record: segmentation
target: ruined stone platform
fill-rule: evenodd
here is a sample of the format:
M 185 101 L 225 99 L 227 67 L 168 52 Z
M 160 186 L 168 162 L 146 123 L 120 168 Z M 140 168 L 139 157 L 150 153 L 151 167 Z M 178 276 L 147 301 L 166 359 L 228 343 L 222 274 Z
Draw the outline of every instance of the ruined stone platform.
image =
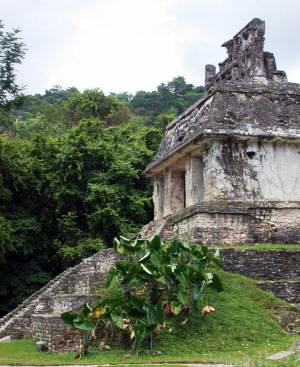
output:
M 70 328 L 64 324 L 59 315 L 65 311 L 80 309 L 83 304 L 94 299 L 101 294 L 101 289 L 104 285 L 107 272 L 115 262 L 118 256 L 113 249 L 108 249 L 99 252 L 89 258 L 85 259 L 79 264 L 66 270 L 51 281 L 12 311 L 0 319 L 0 338 L 4 336 L 10 336 L 14 339 L 26 337 L 30 337 L 37 341 L 42 341 L 46 342 L 50 351 L 55 352 L 74 351 L 78 350 L 80 341 L 80 335 L 78 331 Z
M 143 235 L 148 238 L 156 233 L 167 239 L 180 238 L 199 243 L 222 245 L 263 242 L 300 243 L 300 85 L 288 82 L 285 72 L 278 70 L 274 55 L 264 50 L 265 22 L 256 17 L 236 34 L 233 38 L 222 45 L 227 51 L 227 58 L 219 64 L 219 73 L 214 65 L 207 65 L 205 69 L 205 95 L 191 106 L 167 126 L 155 158 L 145 169 L 145 174 L 153 179 L 154 220 L 142 229 Z
M 78 331 L 66 326 L 60 318 L 60 313 L 69 310 L 77 310 L 86 302 L 91 300 L 100 295 L 107 272 L 119 257 L 113 249 L 103 250 L 74 267 L 68 269 L 31 296 L 15 309 L 0 320 L 0 337 L 10 336 L 14 339 L 26 337 L 30 337 L 37 341 L 43 341 L 47 344 L 50 351 L 57 352 L 78 351 L 80 336 Z M 286 250 L 279 250 L 265 251 L 253 249 L 249 250 L 221 249 L 220 254 L 226 270 L 232 272 L 248 276 L 256 280 L 259 287 L 272 292 L 279 297 L 293 303 L 300 303 L 300 251 Z
M 210 200 L 201 202 L 186 208 L 179 210 L 172 214 L 155 220 L 144 226 L 141 231 L 141 235 L 145 238 L 151 238 L 157 234 L 166 240 L 177 239 L 177 238 L 190 241 L 195 243 L 220 246 L 225 245 L 236 245 L 256 243 L 300 243 L 300 201 L 264 201 Z

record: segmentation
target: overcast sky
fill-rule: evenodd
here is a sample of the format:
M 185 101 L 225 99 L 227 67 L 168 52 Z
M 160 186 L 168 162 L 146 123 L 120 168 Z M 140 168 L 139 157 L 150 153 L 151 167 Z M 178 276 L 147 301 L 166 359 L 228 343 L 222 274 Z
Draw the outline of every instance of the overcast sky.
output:
M 219 46 L 229 39 L 255 16 L 266 21 L 266 39 L 265 50 L 275 53 L 278 69 L 287 71 L 289 81 L 300 82 L 300 0 L 294 0 L 112 0 L 0 0 L 1 18 L 8 29 L 19 27 L 22 31 L 22 37 L 27 47 L 26 57 L 19 69 L 19 82 L 27 86 L 24 92 L 31 93 L 40 93 L 54 85 L 60 85 L 64 88 L 74 86 L 80 89 L 99 87 L 106 92 L 153 90 L 159 83 L 170 81 L 174 76 L 183 75 L 187 81 L 196 85 L 203 84 L 204 68 L 205 64 L 211 63 L 216 65 L 226 57 L 225 50 Z

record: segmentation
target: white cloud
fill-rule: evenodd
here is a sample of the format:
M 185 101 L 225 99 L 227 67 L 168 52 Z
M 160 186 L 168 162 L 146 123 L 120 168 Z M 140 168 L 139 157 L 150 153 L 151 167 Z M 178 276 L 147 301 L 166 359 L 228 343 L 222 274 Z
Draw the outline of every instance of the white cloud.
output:
M 89 7 L 72 16 L 70 20 L 75 30 L 75 34 L 69 35 L 69 39 L 62 52 L 58 65 L 53 65 L 50 69 L 47 85 L 49 87 L 54 84 L 73 85 L 76 79 L 76 87 L 85 88 L 93 86 L 102 88 L 105 92 L 123 90 L 134 91 L 140 89 L 152 89 L 164 80 L 168 80 L 177 75 L 185 73 L 178 42 L 175 19 L 170 12 L 171 1 L 113 0 L 115 1 L 96 1 Z
M 280 0 L 214 0 L 38 0 L 0 0 L 3 19 L 8 27 L 20 27 L 28 50 L 26 57 L 20 68 L 19 77 L 20 83 L 28 85 L 27 92 L 31 93 L 40 92 L 56 84 L 66 87 L 75 86 L 81 89 L 99 87 L 106 92 L 119 91 L 153 90 L 158 84 L 171 80 L 174 76 L 183 75 L 190 82 L 197 85 L 203 83 L 204 66 L 208 63 L 216 64 L 225 58 L 225 51 L 220 48 L 221 43 L 233 36 L 239 29 L 254 17 L 259 17 L 266 20 L 266 50 L 274 52 L 277 62 L 278 68 L 286 71 L 290 81 L 300 82 L 299 64 L 300 50 L 297 46 L 300 42 L 300 34 L 298 30 L 300 4 L 299 0 L 286 0 L 284 6 Z

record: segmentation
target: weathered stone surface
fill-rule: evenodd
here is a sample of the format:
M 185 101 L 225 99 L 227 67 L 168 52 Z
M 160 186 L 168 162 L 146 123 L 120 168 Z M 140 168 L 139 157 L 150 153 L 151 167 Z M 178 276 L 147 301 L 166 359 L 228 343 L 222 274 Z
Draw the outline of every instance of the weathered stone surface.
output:
M 220 66 L 218 74 L 212 65 L 206 66 L 206 93 L 202 99 L 197 102 L 167 126 L 166 130 L 155 160 L 144 171 L 154 179 L 154 195 L 155 221 L 165 217 L 163 227 L 160 231 L 165 238 L 186 238 L 193 241 L 211 244 L 225 243 L 282 242 L 300 242 L 300 213 L 298 204 L 292 206 L 288 203 L 300 203 L 300 85 L 287 82 L 284 73 L 277 70 L 273 54 L 263 51 L 265 26 L 263 21 L 254 19 L 224 45 L 228 52 L 228 57 Z M 142 232 L 147 238 L 154 234 L 151 229 L 162 226 L 157 223 L 143 228 Z M 237 201 L 249 202 L 248 209 L 241 212 Z M 189 215 L 188 208 L 196 206 L 197 214 Z M 281 208 L 273 207 L 273 202 L 282 202 Z M 227 211 L 226 202 L 233 210 Z M 177 213 L 182 217 L 179 221 Z
M 223 249 L 221 251 L 221 257 L 226 270 L 248 276 L 255 279 L 265 279 L 284 282 L 285 280 L 300 279 L 300 251 L 292 250 L 255 250 L 255 245 L 253 250 L 245 250 Z
M 198 144 L 206 139 L 208 141 L 226 137 L 253 138 L 278 139 L 283 138 L 295 140 L 300 138 L 299 118 L 300 106 L 300 86 L 292 83 L 273 85 L 269 81 L 267 85 L 254 83 L 227 83 L 213 87 L 210 95 L 206 96 L 181 115 L 174 121 L 167 126 L 166 130 L 155 160 L 146 169 L 147 174 L 159 172 L 168 161 L 172 162 L 172 155 L 179 152 L 184 153 L 191 148 L 196 149 Z
M 247 244 L 262 242 L 287 243 L 300 243 L 300 202 L 296 201 L 240 201 L 226 200 L 212 201 L 202 202 L 150 223 L 143 227 L 141 231 L 141 235 L 146 238 L 151 238 L 158 233 L 162 238 L 168 240 L 177 238 L 189 240 L 196 243 L 221 246 L 224 245 Z
M 292 250 L 271 250 L 265 251 L 252 249 L 250 250 L 244 250 L 224 249 L 220 251 L 225 270 L 247 276 L 257 280 L 257 285 L 261 288 L 274 294 L 278 297 L 294 303 L 300 303 L 300 251 Z
M 49 314 L 45 314 L 41 315 L 37 314 L 32 315 L 32 335 L 33 339 L 37 341 L 41 341 L 45 342 L 47 346 L 49 351 L 56 352 L 61 352 L 78 351 L 80 346 L 80 340 L 81 336 L 79 331 L 66 326 L 61 319 L 59 315 Z
M 272 143 L 260 140 L 248 140 L 242 141 L 232 138 L 222 140 L 214 141 L 204 159 L 204 200 L 214 200 L 218 199 L 237 200 L 300 200 L 300 165 L 299 161 L 300 143 L 282 142 L 274 142 Z
M 9 342 L 11 341 L 11 337 L 10 336 L 7 336 L 0 338 L 0 343 L 4 343 Z
M 101 251 L 93 256 L 84 260 L 79 264 L 74 267 L 69 268 L 31 296 L 11 312 L 0 319 L 0 338 L 8 335 L 13 338 L 32 337 L 34 340 L 46 342 L 50 351 L 54 352 L 63 351 L 78 350 L 79 342 L 79 332 L 64 325 L 60 317 L 61 312 L 68 310 L 77 310 L 86 302 L 94 298 L 101 293 L 101 287 L 103 287 L 106 275 L 109 269 L 115 262 L 118 256 L 113 249 L 110 249 Z
M 288 83 L 284 72 L 277 70 L 275 59 L 272 53 L 263 51 L 265 27 L 264 22 L 258 19 L 254 19 L 230 40 L 222 45 L 227 48 L 228 58 L 218 66 L 220 70 L 217 74 L 214 65 L 207 65 L 205 71 L 206 93 L 203 97 L 167 126 L 164 138 L 157 153 L 156 160 L 146 168 L 146 172 L 151 175 L 161 170 L 168 160 L 172 161 L 172 157 L 176 152 L 183 151 L 191 144 L 196 144 L 205 138 L 214 138 L 221 136 L 258 137 L 277 138 L 284 137 L 294 139 L 300 136 L 299 124 L 300 98 L 300 88 L 298 84 Z
M 204 186 L 203 163 L 203 159 L 201 156 L 197 156 L 189 155 L 186 162 L 185 173 L 185 192 L 186 196 L 185 201 L 185 207 L 188 207 L 198 203 L 204 199 Z

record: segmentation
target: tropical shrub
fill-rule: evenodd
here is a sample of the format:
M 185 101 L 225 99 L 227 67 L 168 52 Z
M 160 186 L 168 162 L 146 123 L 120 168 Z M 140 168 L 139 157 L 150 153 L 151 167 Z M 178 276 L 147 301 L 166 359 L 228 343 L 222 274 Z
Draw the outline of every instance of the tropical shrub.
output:
M 153 341 L 153 336 L 160 334 L 161 329 L 172 328 L 175 322 L 179 320 L 183 326 L 188 323 L 190 314 L 201 312 L 204 292 L 207 287 L 211 287 L 218 291 L 222 291 L 222 283 L 215 271 L 216 267 L 221 267 L 218 252 L 210 252 L 207 246 L 200 246 L 177 240 L 163 243 L 157 235 L 151 241 L 138 238 L 133 241 L 125 238 L 115 239 L 116 251 L 123 256 L 109 272 L 106 285 L 108 295 L 92 304 L 86 304 L 79 313 L 66 312 L 62 314 L 62 319 L 69 325 L 89 332 L 91 337 L 99 324 L 121 335 L 126 336 L 131 343 L 131 351 L 138 351 L 144 341 L 148 341 L 151 349 Z M 215 309 L 207 304 L 202 311 L 202 315 L 206 315 Z

